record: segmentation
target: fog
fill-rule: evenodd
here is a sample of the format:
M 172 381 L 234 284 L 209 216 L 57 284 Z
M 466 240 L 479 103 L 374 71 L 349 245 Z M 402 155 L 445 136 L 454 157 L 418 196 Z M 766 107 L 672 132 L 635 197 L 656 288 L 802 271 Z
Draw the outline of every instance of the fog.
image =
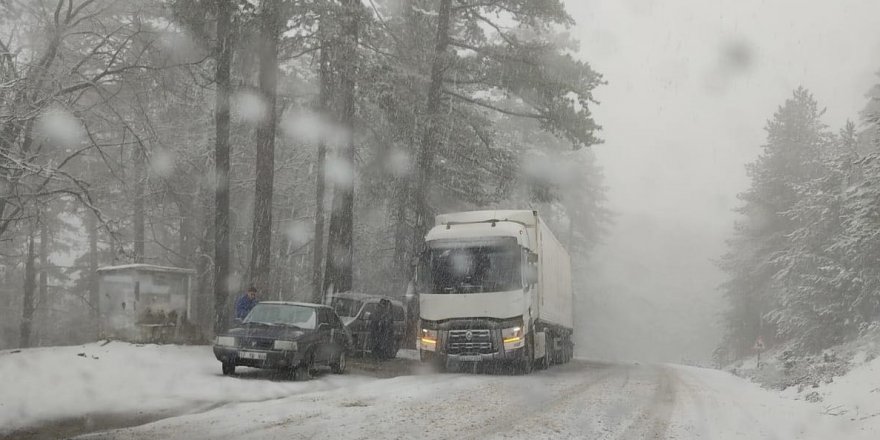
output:
M 596 119 L 602 124 L 604 144 L 593 147 L 605 172 L 610 209 L 616 214 L 614 227 L 594 256 L 594 283 L 589 288 L 589 299 L 581 303 L 580 314 L 593 317 L 582 330 L 578 349 L 600 358 L 664 361 L 708 361 L 722 334 L 719 315 L 725 306 L 717 289 L 724 277 L 712 262 L 723 254 L 736 217 L 737 195 L 749 185 L 743 165 L 755 159 L 767 136 L 763 128 L 778 106 L 799 86 L 807 87 L 827 110 L 824 120 L 835 132 L 849 119 L 856 121 L 880 65 L 875 58 L 880 48 L 880 3 L 869 0 L 822 2 L 791 0 L 704 1 L 600 0 L 566 2 L 578 24 L 575 31 L 581 42 L 580 54 L 608 79 L 608 84 L 597 89 Z
M 379 438 L 799 438 L 880 438 L 880 199 L 880 0 L 0 0 L 0 378 L 0 438 Z
M 359 59 L 339 55 L 333 75 L 323 74 L 315 42 L 298 37 L 314 23 L 290 21 L 282 43 L 282 59 L 274 61 L 281 78 L 270 92 L 260 75 L 255 30 L 264 10 L 237 11 L 254 24 L 237 43 L 228 94 L 231 153 L 229 170 L 215 170 L 215 81 L 210 39 L 194 26 L 202 12 L 170 8 L 176 2 L 151 4 L 157 9 L 139 9 L 135 1 L 118 4 L 133 14 L 155 14 L 157 44 L 128 54 L 126 75 L 116 78 L 117 56 L 96 60 L 81 49 L 95 43 L 86 33 L 67 36 L 77 41 L 43 79 L 37 72 L 33 85 L 66 96 L 52 103 L 40 100 L 37 112 L 23 111 L 28 94 L 5 90 L 2 110 L 32 122 L 41 154 L 30 154 L 31 133 L 14 138 L 17 151 L 4 166 L 15 172 L 2 201 L 18 207 L 3 222 L 4 295 L 11 300 L 1 341 L 11 347 L 19 336 L 18 320 L 37 309 L 37 327 L 52 321 L 47 302 L 72 309 L 84 339 L 95 285 L 84 285 L 99 266 L 137 262 L 193 268 L 203 277 L 195 281 L 206 333 L 214 300 L 227 301 L 248 283 L 263 284 L 274 298 L 313 300 L 331 280 L 321 278 L 324 265 L 332 264 L 344 288 L 403 296 L 408 266 L 426 231 L 413 218 L 449 211 L 488 208 L 539 208 L 567 246 L 589 281 L 577 286 L 578 353 L 594 358 L 706 363 L 722 335 L 720 316 L 727 306 L 717 287 L 725 277 L 715 265 L 733 231 L 739 194 L 749 186 L 744 166 L 756 158 L 765 139 L 764 124 L 797 86 L 805 86 L 827 110 L 822 119 L 835 131 L 858 116 L 880 65 L 872 59 L 880 48 L 880 5 L 868 0 L 805 3 L 801 1 L 601 0 L 565 2 L 576 25 L 566 30 L 579 46 L 572 50 L 560 35 L 552 35 L 554 56 L 536 57 L 546 68 L 579 71 L 578 92 L 552 97 L 570 113 L 536 122 L 514 109 L 555 85 L 515 62 L 478 59 L 474 50 L 457 48 L 463 69 L 449 74 L 455 106 L 450 107 L 442 136 L 431 136 L 423 118 L 432 60 L 419 54 L 433 43 L 382 37 L 412 31 L 407 26 L 391 29 L 384 19 L 404 19 L 401 3 L 391 0 L 371 6 L 376 42 L 390 47 L 361 54 L 366 61 L 356 89 L 340 78 Z M 12 8 L 0 27 L 13 45 L 8 75 L 19 75 L 50 41 L 12 26 Z M 211 228 L 225 221 L 231 235 L 222 269 L 232 292 L 211 296 L 214 258 L 223 259 Z M 456 84 L 470 74 L 476 59 L 497 76 L 513 75 L 506 99 L 494 79 Z M 67 81 L 103 68 L 96 94 L 71 95 Z M 39 271 L 46 275 L 37 295 L 51 297 L 34 307 L 15 292 Z M 225 220 L 211 217 L 222 178 L 228 178 L 231 212 Z M 108 9 L 76 25 L 99 28 L 119 18 Z M 495 45 L 503 28 L 481 24 L 482 44 Z M 438 12 L 415 7 L 405 20 L 431 22 Z M 272 163 L 254 143 L 259 136 L 272 140 Z M 23 14 L 36 25 L 51 26 L 46 14 L 35 10 Z M 35 271 L 23 262 L 42 254 L 46 268 Z M 51 249 L 28 251 L 27 242 L 42 244 L 41 227 Z M 432 163 L 423 159 L 429 140 L 440 153 Z M 260 226 L 267 216 L 254 211 L 262 204 L 276 216 Z M 8 116 L 10 134 L 27 129 Z M 595 212 L 605 207 L 613 214 L 607 224 Z M 555 33 L 564 20 L 545 15 Z M 57 173 L 56 165 L 76 168 L 68 174 Z M 326 88 L 333 101 L 318 105 Z M 574 50 L 581 65 L 563 56 Z M 53 328 L 56 340 L 66 340 L 63 331 Z M 498 15 L 499 24 L 508 25 L 512 17 Z M 88 233 L 90 215 L 100 224 Z M 289 14 L 321 14 L 306 8 Z M 372 63 L 390 69 L 377 74 Z M 418 186 L 420 175 L 433 185 Z M 388 57 L 394 49 L 407 56 Z

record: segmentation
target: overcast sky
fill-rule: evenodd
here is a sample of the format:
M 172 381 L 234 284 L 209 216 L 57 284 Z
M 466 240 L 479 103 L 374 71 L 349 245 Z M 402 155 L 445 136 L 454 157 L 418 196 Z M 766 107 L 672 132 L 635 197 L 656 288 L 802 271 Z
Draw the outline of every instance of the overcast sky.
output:
M 827 110 L 825 121 L 836 131 L 848 119 L 856 119 L 880 67 L 880 0 L 567 0 L 568 7 L 578 24 L 573 33 L 581 42 L 581 56 L 609 81 L 595 94 L 602 103 L 593 109 L 606 143 L 594 148 L 606 172 L 610 208 L 617 213 L 617 223 L 599 252 L 598 274 L 578 315 L 590 319 L 579 340 L 587 355 L 628 359 L 681 361 L 708 357 L 720 338 L 719 314 L 723 305 L 716 288 L 724 277 L 711 263 L 723 253 L 735 219 L 736 195 L 748 186 L 743 164 L 755 159 L 765 138 L 764 124 L 797 86 L 804 85 Z

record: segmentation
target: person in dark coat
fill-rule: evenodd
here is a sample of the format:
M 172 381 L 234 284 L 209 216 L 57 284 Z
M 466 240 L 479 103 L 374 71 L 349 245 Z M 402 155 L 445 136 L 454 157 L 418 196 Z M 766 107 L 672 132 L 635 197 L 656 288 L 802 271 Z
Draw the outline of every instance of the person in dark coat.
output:
M 237 298 L 234 308 L 234 319 L 244 319 L 254 306 L 259 302 L 257 298 L 257 289 L 251 285 L 246 291 L 246 292 Z
M 384 298 L 379 301 L 376 313 L 372 317 L 370 324 L 370 329 L 372 344 L 371 351 L 377 358 L 384 359 L 390 358 L 390 353 L 393 346 L 393 327 L 392 306 L 389 300 Z

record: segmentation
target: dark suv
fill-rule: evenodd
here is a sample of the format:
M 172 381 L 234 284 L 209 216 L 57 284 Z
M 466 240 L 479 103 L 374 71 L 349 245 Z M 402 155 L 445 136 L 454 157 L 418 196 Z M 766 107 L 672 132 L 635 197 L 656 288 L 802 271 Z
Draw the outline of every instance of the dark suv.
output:
M 285 370 L 295 379 L 306 378 L 317 366 L 328 366 L 336 374 L 345 373 L 348 352 L 352 347 L 352 337 L 332 308 L 323 305 L 291 302 L 259 302 L 242 321 L 240 325 L 217 337 L 213 349 L 215 356 L 222 364 L 223 375 L 233 374 L 237 366 Z
M 353 351 L 364 353 L 371 352 L 375 342 L 371 338 L 371 325 L 376 316 L 380 306 L 380 301 L 386 300 L 390 303 L 393 334 L 392 339 L 386 348 L 386 353 L 372 353 L 381 358 L 390 359 L 396 357 L 398 350 L 404 343 L 406 323 L 405 309 L 402 302 L 383 296 L 347 292 L 335 294 L 331 301 L 331 305 L 353 337 Z

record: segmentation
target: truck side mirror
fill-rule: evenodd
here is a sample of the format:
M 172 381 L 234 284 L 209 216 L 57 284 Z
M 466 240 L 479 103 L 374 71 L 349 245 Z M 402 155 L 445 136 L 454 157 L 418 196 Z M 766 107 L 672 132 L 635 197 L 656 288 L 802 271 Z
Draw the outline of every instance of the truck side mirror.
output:
M 527 258 L 528 263 L 530 263 L 534 264 L 538 263 L 539 258 L 537 253 L 529 252 Z
M 525 284 L 530 286 L 538 283 L 538 271 L 537 266 L 533 265 L 534 264 L 530 264 L 525 266 L 524 271 L 524 278 Z

